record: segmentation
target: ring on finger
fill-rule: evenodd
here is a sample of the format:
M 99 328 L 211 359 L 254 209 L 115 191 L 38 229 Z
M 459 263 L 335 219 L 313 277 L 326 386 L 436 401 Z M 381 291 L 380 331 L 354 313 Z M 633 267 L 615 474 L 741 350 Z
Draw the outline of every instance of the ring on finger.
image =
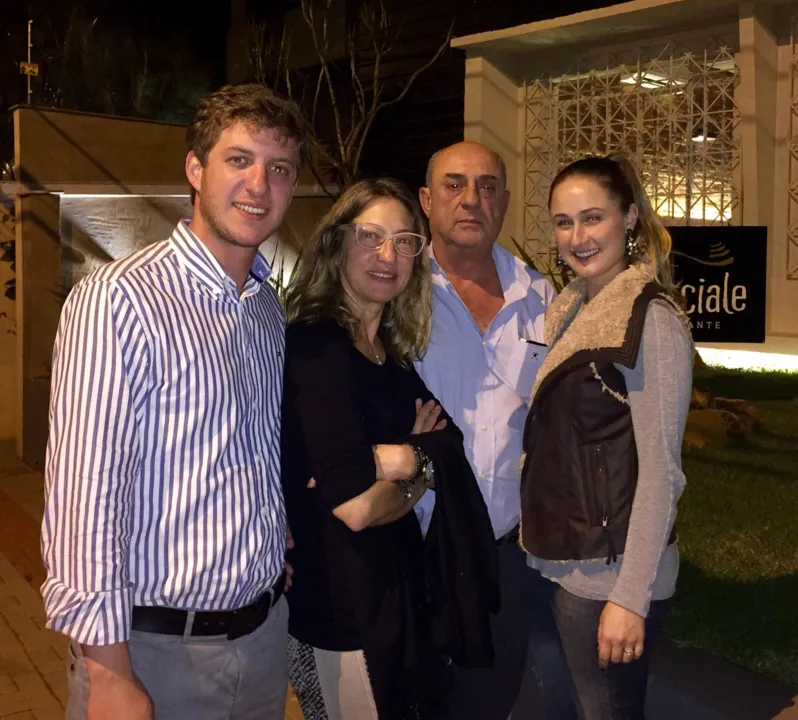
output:
M 634 657 L 635 655 L 634 651 L 632 650 L 624 649 L 623 651 L 623 655 L 629 657 Z

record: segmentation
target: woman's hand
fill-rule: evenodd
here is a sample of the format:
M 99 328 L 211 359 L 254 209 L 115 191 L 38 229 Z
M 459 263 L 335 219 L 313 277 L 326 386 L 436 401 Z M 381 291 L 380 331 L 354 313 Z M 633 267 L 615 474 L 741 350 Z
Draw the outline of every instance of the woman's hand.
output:
M 441 406 L 437 404 L 434 400 L 430 400 L 422 404 L 421 399 L 415 399 L 416 415 L 415 421 L 410 434 L 419 434 L 432 431 L 440 430 L 446 427 L 447 423 L 447 419 L 438 420 L 441 412 Z
M 612 602 L 607 602 L 601 616 L 598 632 L 598 648 L 599 664 L 602 668 L 606 668 L 610 662 L 615 663 L 628 663 L 640 658 L 644 650 L 645 627 L 645 620 L 640 616 Z
M 413 476 L 416 462 L 415 455 L 409 445 L 388 445 L 374 445 L 375 458 L 378 480 L 387 480 L 393 482 L 406 479 Z M 447 419 L 439 420 L 442 407 L 433 400 L 423 403 L 418 397 L 415 401 L 416 418 L 410 434 L 417 434 L 444 429 L 447 424 Z M 306 485 L 309 490 L 316 487 L 316 478 L 311 478 Z
M 288 592 L 292 584 L 294 571 L 293 567 L 287 560 L 284 562 L 285 582 L 283 592 Z M 294 540 L 289 526 L 286 524 L 286 552 L 294 548 L 295 546 Z M 312 477 L 310 482 L 314 482 L 313 488 L 315 486 L 315 481 Z M 309 482 L 308 487 L 312 487 Z
M 417 462 L 415 452 L 409 444 L 379 444 L 372 447 L 376 468 L 376 480 L 394 482 L 406 480 L 414 476 Z M 311 478 L 307 484 L 307 488 L 312 489 L 317 485 L 315 478 Z

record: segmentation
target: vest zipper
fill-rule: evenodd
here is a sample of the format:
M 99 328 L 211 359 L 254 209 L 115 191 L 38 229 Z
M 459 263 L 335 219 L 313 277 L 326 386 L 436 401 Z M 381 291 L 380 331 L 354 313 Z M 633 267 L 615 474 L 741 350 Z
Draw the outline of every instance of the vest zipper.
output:
M 610 506 L 609 479 L 607 476 L 601 444 L 596 444 L 596 450 L 598 469 L 598 473 L 602 480 L 603 484 L 603 493 L 606 504 L 601 519 L 601 526 L 606 539 L 609 553 L 606 562 L 607 566 L 613 562 L 617 562 L 617 554 L 616 550 L 610 529 L 611 519 L 609 514 Z
M 613 562 L 617 562 L 617 554 L 611 532 L 609 531 L 610 519 L 608 514 L 604 513 L 602 517 L 602 528 L 605 534 L 609 550 L 609 554 L 605 563 L 609 565 Z
M 585 474 L 586 481 L 584 486 L 584 490 L 586 495 L 585 500 L 588 511 L 588 519 L 591 527 L 595 527 L 599 525 L 601 521 L 603 509 L 603 505 L 600 499 L 600 490 L 603 483 L 602 472 L 602 465 L 600 455 L 600 449 L 598 445 L 591 446 L 589 457 L 589 466 L 588 470 Z M 590 472 L 590 466 L 596 469 L 594 472 Z

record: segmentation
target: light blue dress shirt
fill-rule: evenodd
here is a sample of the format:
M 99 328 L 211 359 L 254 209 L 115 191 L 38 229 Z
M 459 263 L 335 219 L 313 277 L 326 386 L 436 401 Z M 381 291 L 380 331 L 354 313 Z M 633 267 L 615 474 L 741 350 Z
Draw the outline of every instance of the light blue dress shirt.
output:
M 543 339 L 544 312 L 556 294 L 549 281 L 496 243 L 492 253 L 506 302 L 483 334 L 430 251 L 433 280 L 433 320 L 430 346 L 423 359 L 415 364 L 418 373 L 464 434 L 464 447 L 486 502 L 496 538 L 503 536 L 518 524 L 520 515 L 520 461 L 522 450 L 522 433 L 528 410 L 529 396 L 538 370 L 546 354 Z M 435 492 L 427 492 L 415 507 L 423 530 L 427 530 L 435 500 Z

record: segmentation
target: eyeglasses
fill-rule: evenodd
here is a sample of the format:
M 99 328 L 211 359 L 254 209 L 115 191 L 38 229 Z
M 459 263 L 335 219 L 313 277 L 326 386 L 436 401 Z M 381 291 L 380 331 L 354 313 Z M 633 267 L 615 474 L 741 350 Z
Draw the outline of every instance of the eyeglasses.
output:
M 422 250 L 428 238 L 419 234 L 407 232 L 402 232 L 391 235 L 386 229 L 378 225 L 363 223 L 352 223 L 340 226 L 343 230 L 354 231 L 357 244 L 366 249 L 379 250 L 389 239 L 393 240 L 395 251 L 400 255 L 407 257 L 416 257 Z

